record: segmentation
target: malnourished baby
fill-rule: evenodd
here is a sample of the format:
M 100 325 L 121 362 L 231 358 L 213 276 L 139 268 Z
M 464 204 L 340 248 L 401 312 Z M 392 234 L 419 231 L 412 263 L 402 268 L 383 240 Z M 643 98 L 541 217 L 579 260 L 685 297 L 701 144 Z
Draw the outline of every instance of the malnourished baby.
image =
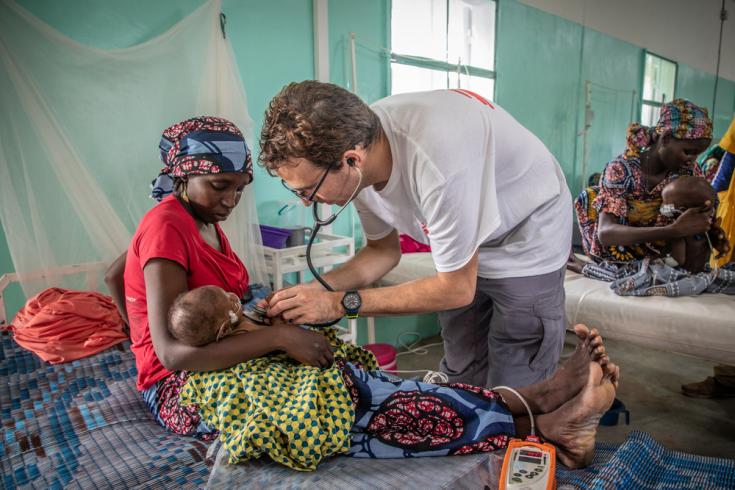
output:
M 660 210 L 662 215 L 672 219 L 677 218 L 689 209 L 699 209 L 714 216 L 714 208 L 716 200 L 716 193 L 710 184 L 703 177 L 689 176 L 683 176 L 674 180 L 664 187 L 662 194 L 663 201 Z M 693 237 L 674 239 L 669 242 L 669 250 L 672 257 L 676 260 L 678 264 L 691 272 L 701 272 L 704 268 L 710 251 L 706 235 L 698 235 Z
M 235 294 L 227 292 L 217 286 L 204 286 L 186 292 L 178 296 L 171 307 L 169 313 L 169 330 L 176 339 L 188 345 L 195 346 L 200 346 L 215 342 L 227 336 L 265 328 L 266 322 L 260 319 L 261 315 L 257 312 L 244 312 L 239 298 Z

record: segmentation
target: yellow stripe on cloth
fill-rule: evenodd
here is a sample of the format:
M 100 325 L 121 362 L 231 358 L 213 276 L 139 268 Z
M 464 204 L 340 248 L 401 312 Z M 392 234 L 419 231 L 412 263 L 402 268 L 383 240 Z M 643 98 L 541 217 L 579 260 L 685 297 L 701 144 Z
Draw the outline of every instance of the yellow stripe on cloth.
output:
M 733 260 L 733 251 L 735 248 L 735 173 L 734 171 L 728 190 L 718 193 L 718 197 L 720 201 L 717 212 L 717 218 L 721 220 L 720 225 L 724 232 L 730 246 L 730 250 L 717 260 L 713 255 L 710 260 L 711 265 L 723 266 Z
M 225 370 L 191 373 L 180 395 L 180 405 L 199 404 L 203 421 L 220 431 L 220 438 L 229 455 L 229 464 L 266 455 L 277 462 L 300 471 L 313 471 L 322 459 L 332 455 L 348 452 L 350 445 L 350 431 L 354 422 L 354 409 L 339 368 L 334 365 L 326 370 L 299 364 L 282 353 L 254 359 Z M 378 369 L 373 353 L 338 340 L 334 328 L 322 330 L 332 345 L 335 357 L 362 364 L 368 370 Z
M 728 129 L 723 137 L 719 143 L 719 146 L 725 150 L 731 153 L 735 153 L 735 118 L 733 118 Z

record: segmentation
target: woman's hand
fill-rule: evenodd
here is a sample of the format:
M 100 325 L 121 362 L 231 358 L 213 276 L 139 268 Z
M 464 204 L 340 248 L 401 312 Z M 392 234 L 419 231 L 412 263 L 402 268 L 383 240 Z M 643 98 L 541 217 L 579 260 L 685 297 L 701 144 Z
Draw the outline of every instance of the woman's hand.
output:
M 712 246 L 717 252 L 716 259 L 720 258 L 729 252 L 731 246 L 721 225 L 721 218 L 718 218 L 711 226 L 708 233 Z
M 329 343 L 325 336 L 317 332 L 290 325 L 281 324 L 270 327 L 278 338 L 277 343 L 287 354 L 295 360 L 303 364 L 318 367 L 329 367 L 333 362 L 333 354 Z
M 680 215 L 670 227 L 678 238 L 684 238 L 707 232 L 710 228 L 709 217 L 709 213 L 706 209 L 694 208 L 689 208 Z

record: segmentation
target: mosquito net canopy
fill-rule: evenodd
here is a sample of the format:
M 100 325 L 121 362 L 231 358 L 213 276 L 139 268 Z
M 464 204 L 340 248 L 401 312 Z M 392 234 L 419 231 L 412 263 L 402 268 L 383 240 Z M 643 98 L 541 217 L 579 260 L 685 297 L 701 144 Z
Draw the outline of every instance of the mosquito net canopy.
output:
M 156 203 L 149 198 L 150 184 L 162 166 L 158 158 L 158 142 L 163 129 L 174 123 L 200 114 L 228 118 L 241 128 L 249 146 L 253 147 L 252 122 L 247 112 L 245 92 L 228 42 L 220 26 L 220 1 L 211 0 L 165 32 L 141 44 L 123 49 L 99 49 L 78 43 L 61 34 L 12 1 L 0 0 L 0 221 L 8 243 L 12 261 L 27 296 L 51 285 L 59 285 L 59 279 L 28 280 L 29 273 L 72 264 L 112 260 L 125 250 L 141 217 Z M 245 190 L 240 204 L 223 226 L 232 244 L 248 268 L 252 281 L 265 281 L 264 262 L 255 245 L 261 243 L 252 184 Z

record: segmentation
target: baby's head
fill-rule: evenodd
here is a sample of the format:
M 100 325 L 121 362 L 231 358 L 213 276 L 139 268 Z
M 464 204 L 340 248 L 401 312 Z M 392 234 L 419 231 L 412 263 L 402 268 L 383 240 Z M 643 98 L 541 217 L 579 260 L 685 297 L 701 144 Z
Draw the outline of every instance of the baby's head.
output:
M 661 207 L 662 214 L 674 217 L 675 211 L 681 212 L 690 208 L 703 207 L 708 200 L 712 206 L 716 201 L 716 193 L 710 184 L 704 178 L 696 176 L 681 176 L 666 185 L 662 191 L 662 197 L 663 203 Z
M 169 314 L 169 328 L 172 335 L 178 340 L 187 345 L 200 346 L 216 341 L 228 335 L 243 319 L 242 306 L 236 294 L 225 292 L 222 288 L 215 286 L 204 286 L 189 291 L 178 296 L 171 307 Z

